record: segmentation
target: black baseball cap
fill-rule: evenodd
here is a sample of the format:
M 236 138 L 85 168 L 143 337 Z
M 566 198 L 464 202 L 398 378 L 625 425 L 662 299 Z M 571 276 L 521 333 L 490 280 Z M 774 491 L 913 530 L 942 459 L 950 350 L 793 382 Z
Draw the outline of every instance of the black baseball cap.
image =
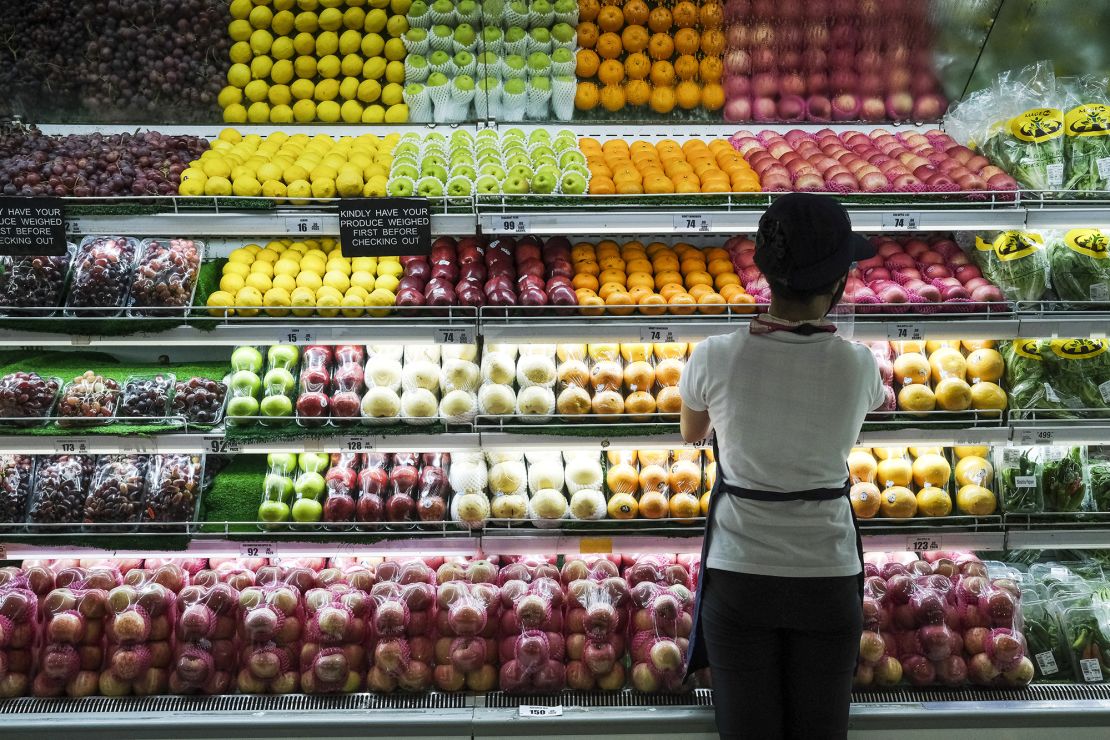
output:
M 771 282 L 776 282 L 796 290 L 813 290 L 833 284 L 846 274 L 854 262 L 874 256 L 876 248 L 867 238 L 853 232 L 847 210 L 834 197 L 813 193 L 790 193 L 778 197 L 764 213 L 759 221 L 754 262 Z

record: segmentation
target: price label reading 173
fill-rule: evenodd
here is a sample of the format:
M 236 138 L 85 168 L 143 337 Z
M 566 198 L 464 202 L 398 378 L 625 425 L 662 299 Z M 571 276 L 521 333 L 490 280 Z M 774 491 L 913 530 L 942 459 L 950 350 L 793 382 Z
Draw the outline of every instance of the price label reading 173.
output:
M 704 214 L 679 214 L 674 216 L 673 221 L 673 227 L 675 231 L 684 232 L 709 232 L 712 227 L 712 218 Z
M 58 438 L 54 440 L 54 452 L 60 454 L 85 454 L 89 452 L 89 440 L 86 438 L 77 438 L 70 437 L 66 438 Z
M 921 536 L 910 536 L 907 541 L 907 550 L 917 553 L 937 550 L 941 549 L 941 541 L 939 537 Z
M 240 557 L 256 558 L 263 557 L 272 557 L 276 554 L 272 544 L 268 543 L 250 542 L 242 542 L 239 547 Z
M 889 212 L 882 215 L 881 223 L 884 230 L 917 231 L 921 229 L 921 214 L 917 212 Z
M 492 217 L 492 229 L 493 233 L 522 234 L 527 233 L 529 228 L 529 220 L 527 216 L 521 215 L 499 214 Z

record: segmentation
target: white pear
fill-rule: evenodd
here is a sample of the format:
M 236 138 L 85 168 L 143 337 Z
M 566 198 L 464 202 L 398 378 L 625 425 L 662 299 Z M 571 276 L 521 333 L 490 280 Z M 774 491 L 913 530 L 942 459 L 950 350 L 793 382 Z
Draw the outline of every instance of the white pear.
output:
M 479 407 L 482 414 L 501 416 L 513 414 L 516 408 L 516 395 L 510 385 L 502 384 L 488 384 L 482 386 L 478 394 Z

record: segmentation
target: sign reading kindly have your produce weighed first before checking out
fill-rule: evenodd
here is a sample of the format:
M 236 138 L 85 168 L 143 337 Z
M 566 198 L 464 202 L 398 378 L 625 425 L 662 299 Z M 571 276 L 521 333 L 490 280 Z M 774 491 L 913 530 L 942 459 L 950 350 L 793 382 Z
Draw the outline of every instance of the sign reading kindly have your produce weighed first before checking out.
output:
M 58 256 L 65 254 L 67 248 L 65 222 L 62 201 L 56 198 L 36 197 L 10 197 L 0 197 L 0 255 L 9 256 L 41 255 Z
M 395 255 L 425 255 L 430 253 L 431 245 L 430 207 L 426 198 L 392 198 L 340 199 L 338 209 L 340 237 L 343 256 L 348 257 L 371 257 Z

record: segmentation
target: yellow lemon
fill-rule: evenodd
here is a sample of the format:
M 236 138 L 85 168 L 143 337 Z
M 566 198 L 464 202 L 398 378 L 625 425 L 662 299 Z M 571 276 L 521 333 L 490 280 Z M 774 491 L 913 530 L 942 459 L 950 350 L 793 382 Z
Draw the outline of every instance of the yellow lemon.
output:
M 372 277 L 376 270 L 377 266 L 377 259 L 374 257 L 356 257 L 351 260 L 352 266 L 352 270 L 358 272 L 365 272 L 370 273 Z
M 304 255 L 300 262 L 300 267 L 302 271 L 311 271 L 322 277 L 326 270 L 326 260 L 315 254 L 309 252 Z
M 231 169 L 227 162 L 222 159 L 212 158 L 204 163 L 202 169 L 203 173 L 207 178 L 218 177 L 227 178 L 231 173 Z
M 958 490 L 956 503 L 959 510 L 963 513 L 975 516 L 986 516 L 994 513 L 997 506 L 997 500 L 994 494 L 988 489 L 979 485 L 969 484 L 963 486 Z
M 373 290 L 375 286 L 375 278 L 373 274 L 369 272 L 360 270 L 353 272 L 350 276 L 350 284 L 352 288 L 356 287 L 361 288 L 368 292 Z
M 331 179 L 324 178 L 312 182 L 311 188 L 312 196 L 318 198 L 334 198 L 336 195 L 335 181 Z
M 351 272 L 351 267 L 348 260 L 341 258 L 332 258 L 328 260 L 325 272 L 340 272 L 347 276 L 349 276 Z
M 317 115 L 320 121 L 330 123 L 338 122 L 341 116 L 341 106 L 333 100 L 328 100 L 320 103 L 317 107 Z
M 284 198 L 286 194 L 286 186 L 281 182 L 277 180 L 268 180 L 263 184 L 262 191 L 262 195 L 267 198 Z
M 961 459 L 972 456 L 976 457 L 985 458 L 989 453 L 989 446 L 981 445 L 983 446 L 957 446 L 953 448 L 957 459 Z
M 257 316 L 259 311 L 257 307 L 262 305 L 263 295 L 258 289 L 248 286 L 237 292 L 235 297 L 235 301 L 239 315 L 244 316 Z
M 221 279 L 219 285 L 220 291 L 226 292 L 234 294 L 240 290 L 245 284 L 245 277 L 237 274 L 225 274 Z
M 352 318 L 357 318 L 363 316 L 365 303 L 364 298 L 358 295 L 347 295 L 342 299 L 341 304 L 343 306 L 342 313 L 345 317 Z
M 233 293 L 222 290 L 211 293 L 205 304 L 210 307 L 209 314 L 215 317 L 222 317 L 226 315 L 234 315 L 234 310 L 226 310 L 226 308 L 235 305 L 235 297 Z
M 327 317 L 333 317 L 338 315 L 342 298 L 337 295 L 326 293 L 322 295 L 317 294 L 316 301 L 317 312 L 320 316 Z
M 336 271 L 329 271 L 324 276 L 322 281 L 324 285 L 332 288 L 341 293 L 345 293 L 350 286 L 349 280 L 346 274 Z
M 301 271 L 296 277 L 296 282 L 297 286 L 315 291 L 322 285 L 322 281 L 320 275 L 314 272 L 308 271 Z
M 316 297 L 313 290 L 306 288 L 298 287 L 290 294 L 290 300 L 293 315 L 300 316 L 309 316 L 314 313 L 316 304 Z
M 190 180 L 183 180 L 179 186 L 179 194 L 185 196 L 199 196 L 204 194 L 205 186 L 205 181 L 195 178 Z
M 282 274 L 278 275 L 275 275 L 272 281 L 273 288 L 285 290 L 289 294 L 298 287 L 296 281 L 295 277 L 287 274 Z
M 246 278 L 245 286 L 254 288 L 263 294 L 272 288 L 272 280 L 264 274 L 260 273 L 253 273 Z
M 261 193 L 261 184 L 253 177 L 240 177 L 233 180 L 232 190 L 235 195 L 245 197 L 258 197 Z
M 973 484 L 980 486 L 989 486 L 993 478 L 993 467 L 987 459 L 977 456 L 966 456 L 959 460 L 955 469 L 955 477 L 958 485 L 962 487 Z
M 383 197 L 386 193 L 388 182 L 386 176 L 382 175 L 378 175 L 368 179 L 364 185 L 363 192 L 363 197 Z
M 393 293 L 387 290 L 380 288 L 375 288 L 370 294 L 367 301 L 368 305 L 386 307 L 394 305 L 395 297 Z M 385 310 L 372 310 L 368 312 L 374 316 L 380 317 L 388 315 L 389 311 Z
M 378 275 L 388 275 L 399 278 L 403 274 L 404 269 L 399 262 L 391 261 L 379 260 L 377 270 Z
M 378 275 L 374 283 L 375 289 L 384 289 L 390 291 L 391 293 L 395 293 L 399 284 L 399 279 L 395 276 L 387 274 Z
M 252 274 L 261 274 L 269 278 L 273 278 L 273 263 L 262 261 L 257 261 L 251 265 L 250 272 Z
M 266 307 L 266 314 L 273 316 L 282 316 L 287 315 L 288 311 L 284 310 L 290 306 L 290 297 L 287 291 L 280 288 L 272 288 L 265 293 L 263 302 Z
M 235 275 L 245 279 L 250 273 L 250 265 L 242 262 L 229 262 L 224 265 L 222 272 L 222 275 Z
M 300 271 L 300 266 L 297 260 L 284 257 L 274 264 L 274 273 L 278 275 L 283 275 L 296 276 Z
M 311 186 L 307 180 L 301 179 L 297 179 L 287 185 L 287 194 L 290 198 L 297 199 L 306 199 L 312 196 Z M 302 204 L 308 201 L 304 200 L 294 200 L 294 204 Z
M 933 517 L 940 516 L 946 516 L 952 512 L 952 501 L 948 493 L 943 489 L 930 486 L 920 490 L 916 497 L 917 510 L 921 515 Z
M 362 123 L 382 123 L 385 119 L 385 110 L 383 106 L 375 104 L 366 107 L 363 112 Z

